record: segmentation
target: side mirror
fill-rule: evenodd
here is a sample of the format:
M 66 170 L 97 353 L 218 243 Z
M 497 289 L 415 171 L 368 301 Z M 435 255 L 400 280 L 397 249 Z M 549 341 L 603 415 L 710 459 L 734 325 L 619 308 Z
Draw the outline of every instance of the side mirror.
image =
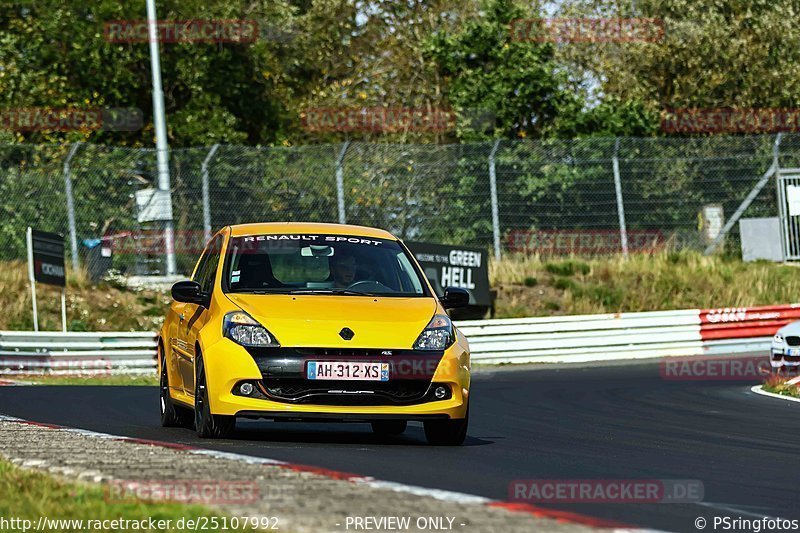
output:
M 200 305 L 204 307 L 208 307 L 207 297 L 202 293 L 199 283 L 192 281 L 181 281 L 174 284 L 171 289 L 171 294 L 173 299 L 178 302 L 185 303 L 190 303 Z
M 468 291 L 464 289 L 455 287 L 447 287 L 444 292 L 444 296 L 441 300 L 442 305 L 447 309 L 463 308 L 469 305 L 470 296 Z

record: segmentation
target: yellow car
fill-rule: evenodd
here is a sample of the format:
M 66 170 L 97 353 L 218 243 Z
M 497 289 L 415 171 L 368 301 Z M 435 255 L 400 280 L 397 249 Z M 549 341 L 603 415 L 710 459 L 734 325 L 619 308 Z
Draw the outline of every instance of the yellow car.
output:
M 468 305 L 469 295 L 464 289 L 447 288 L 442 299 L 437 297 L 412 254 L 400 240 L 384 230 L 348 225 L 300 223 L 242 224 L 221 229 L 210 241 L 196 265 L 191 280 L 178 282 L 172 288 L 173 303 L 158 336 L 162 426 L 194 426 L 200 438 L 222 438 L 234 431 L 236 418 L 263 418 L 284 421 L 336 421 L 369 422 L 377 435 L 396 435 L 405 431 L 408 421 L 422 421 L 429 444 L 460 445 L 465 440 L 469 416 L 470 358 L 468 342 L 452 323 L 445 310 Z

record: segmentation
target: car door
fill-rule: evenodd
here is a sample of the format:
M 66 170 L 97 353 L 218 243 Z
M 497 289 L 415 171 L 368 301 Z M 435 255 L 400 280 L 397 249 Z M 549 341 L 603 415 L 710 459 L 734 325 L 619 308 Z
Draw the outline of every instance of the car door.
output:
M 196 346 L 199 333 L 209 318 L 209 310 L 202 305 L 187 303 L 184 308 L 184 312 L 178 326 L 185 349 L 179 362 L 184 390 L 189 396 L 194 396 L 195 380 L 195 371 L 194 367 L 196 354 Z M 199 267 L 193 280 L 200 284 L 202 293 L 210 299 L 212 294 L 215 280 L 220 261 L 223 236 L 218 234 L 209 244 L 204 253 L 202 263 Z
M 185 393 L 187 392 L 187 383 L 193 384 L 192 378 L 187 381 L 186 370 L 192 364 L 193 358 L 192 354 L 193 350 L 188 342 L 187 315 L 189 303 L 173 302 L 170 310 L 175 314 L 173 322 L 174 326 L 170 330 L 170 340 L 177 377 L 175 386 Z M 208 246 L 203 252 L 195 268 L 191 279 L 202 285 L 203 275 L 207 268 L 209 257 L 209 251 Z

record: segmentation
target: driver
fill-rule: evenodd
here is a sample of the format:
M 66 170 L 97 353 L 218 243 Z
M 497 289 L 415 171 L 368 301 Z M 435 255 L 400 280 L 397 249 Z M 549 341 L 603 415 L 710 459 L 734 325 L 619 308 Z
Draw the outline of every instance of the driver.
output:
M 354 256 L 344 253 L 342 254 L 335 254 L 332 258 L 331 266 L 333 275 L 334 287 L 337 288 L 346 288 L 354 283 L 356 272 L 356 261 Z

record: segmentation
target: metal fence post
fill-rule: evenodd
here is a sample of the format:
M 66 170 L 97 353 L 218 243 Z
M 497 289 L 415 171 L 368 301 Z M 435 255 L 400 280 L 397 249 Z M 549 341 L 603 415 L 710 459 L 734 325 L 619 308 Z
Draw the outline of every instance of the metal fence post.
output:
M 79 262 L 77 240 L 77 235 L 75 215 L 75 211 L 70 164 L 79 147 L 82 142 L 77 142 L 72 145 L 64 162 L 63 167 L 63 173 L 65 185 L 65 191 L 71 251 L 71 263 L 73 270 L 79 269 Z
M 619 150 L 620 139 L 616 137 L 613 159 L 613 168 L 617 206 L 621 244 L 623 254 L 626 258 L 629 254 L 627 233 L 623 199 L 621 185 L 621 180 L 619 167 L 618 148 Z
M 340 224 L 345 224 L 346 222 L 345 200 L 343 166 L 343 162 L 350 145 L 350 141 L 346 141 L 341 150 L 336 163 L 336 181 L 337 193 L 338 215 L 338 220 Z
M 785 262 L 790 249 L 789 238 L 787 224 L 787 219 L 785 195 L 781 178 L 780 157 L 780 145 L 783 133 L 779 132 L 776 137 L 773 148 L 773 166 L 775 169 L 775 176 L 776 194 L 778 213 L 778 218 L 781 235 L 780 241 L 783 261 Z
M 219 148 L 220 144 L 214 144 L 208 153 L 201 166 L 202 180 L 203 223 L 204 231 L 204 242 L 207 243 L 211 240 L 211 226 L 210 203 L 209 178 L 209 172 L 208 167 L 209 163 Z
M 761 191 L 772 176 L 779 174 L 778 152 L 783 133 L 778 133 L 773 148 L 773 162 L 769 169 L 764 173 L 739 206 L 732 216 L 728 220 L 713 242 L 704 250 L 704 255 L 710 255 L 715 252 L 728 234 Z
M 489 156 L 489 173 L 490 185 L 491 205 L 494 249 L 495 259 L 499 261 L 501 257 L 499 214 L 499 207 L 496 177 L 496 167 L 495 156 L 500 144 L 500 139 L 496 139 Z

